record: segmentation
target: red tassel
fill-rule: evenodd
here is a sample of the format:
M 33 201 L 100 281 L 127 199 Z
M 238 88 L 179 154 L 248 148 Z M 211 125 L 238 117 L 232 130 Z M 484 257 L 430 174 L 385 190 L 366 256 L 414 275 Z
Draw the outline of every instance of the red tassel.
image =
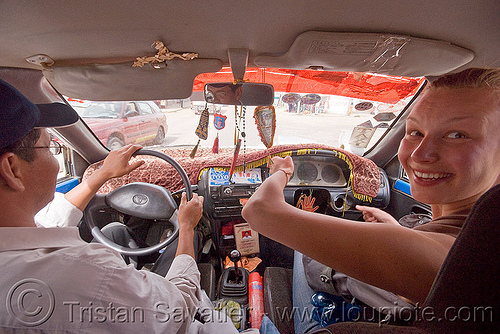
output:
M 219 152 L 219 140 L 218 133 L 215 139 L 213 144 L 212 151 L 213 153 L 218 154 Z
M 231 182 L 232 177 L 236 164 L 238 157 L 241 145 L 241 139 L 238 139 L 236 146 L 234 150 L 233 159 L 232 164 L 230 169 L 229 180 Z

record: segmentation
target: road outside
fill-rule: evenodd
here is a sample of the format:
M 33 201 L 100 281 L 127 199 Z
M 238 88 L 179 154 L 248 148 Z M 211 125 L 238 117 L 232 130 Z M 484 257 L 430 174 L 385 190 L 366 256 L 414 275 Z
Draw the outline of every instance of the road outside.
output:
M 372 120 L 373 115 L 354 115 L 348 116 L 328 113 L 312 114 L 302 114 L 290 113 L 281 108 L 276 108 L 276 131 L 273 144 L 320 143 L 327 144 L 339 148 L 339 140 L 342 133 L 343 142 L 347 142 L 354 126 L 358 125 L 368 120 Z M 196 145 L 198 138 L 195 133 L 200 117 L 191 109 L 178 109 L 166 112 L 168 125 L 168 130 L 164 144 L 166 146 L 189 145 Z M 225 128 L 219 132 L 219 146 L 224 147 L 230 147 L 234 146 L 233 142 L 235 122 L 234 108 L 225 106 L 221 109 L 227 118 Z M 261 142 L 253 116 L 254 107 L 248 107 L 246 113 L 246 147 L 266 148 Z M 201 141 L 200 146 L 205 147 L 211 147 L 217 134 L 213 124 L 213 115 L 210 115 L 208 139 Z M 376 136 L 383 133 L 385 129 L 378 129 Z

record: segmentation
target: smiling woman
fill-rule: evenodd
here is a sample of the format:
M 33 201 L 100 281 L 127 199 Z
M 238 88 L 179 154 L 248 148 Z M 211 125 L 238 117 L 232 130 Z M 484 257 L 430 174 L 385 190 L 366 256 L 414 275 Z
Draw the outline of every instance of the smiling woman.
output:
M 499 102 L 498 89 L 500 83 L 494 71 L 489 72 L 490 80 L 480 77 L 481 71 L 476 69 L 477 75 L 472 70 L 468 78 L 463 74 L 466 79 L 456 78 L 457 83 L 451 81 L 447 82 L 437 81 L 431 84 L 407 119 L 406 134 L 401 143 L 399 151 L 399 159 L 408 174 L 413 197 L 418 200 L 430 204 L 434 215 L 448 215 L 471 207 L 479 197 L 497 182 L 496 175 L 500 176 L 500 168 L 497 162 L 500 160 L 499 138 L 497 129 L 500 125 L 500 115 L 497 108 Z M 461 86 L 461 81 L 469 80 Z
M 408 116 L 406 124 L 406 135 L 401 142 L 398 157 L 409 177 L 412 193 L 415 199 L 431 205 L 433 218 L 431 222 L 409 229 L 376 217 L 365 224 L 340 218 L 317 214 L 287 204 L 283 192 L 283 185 L 288 183 L 288 174 L 295 172 L 292 158 L 274 158 L 270 168 L 271 175 L 259 188 L 242 209 L 242 216 L 255 230 L 335 269 L 327 280 L 335 294 L 354 297 L 382 312 L 387 303 L 412 309 L 412 304 L 424 302 L 438 272 L 475 202 L 491 188 L 500 183 L 500 167 L 497 162 L 500 158 L 500 135 L 496 129 L 500 124 L 500 91 L 499 70 L 470 69 L 460 73 L 443 77 L 430 84 Z M 296 253 L 294 283 L 304 294 L 305 279 L 309 268 L 300 253 Z M 295 321 L 295 328 L 299 333 L 311 329 L 316 323 Z M 304 310 L 309 306 L 308 300 L 299 292 L 294 304 Z M 379 288 L 395 293 L 388 300 L 379 297 L 384 293 Z M 385 311 L 391 320 L 400 321 L 396 313 Z M 314 248 L 302 236 L 307 234 L 315 241 Z M 339 271 L 363 282 L 355 284 Z M 404 296 L 405 302 L 396 296 Z M 331 251 L 333 244 L 335 252 Z

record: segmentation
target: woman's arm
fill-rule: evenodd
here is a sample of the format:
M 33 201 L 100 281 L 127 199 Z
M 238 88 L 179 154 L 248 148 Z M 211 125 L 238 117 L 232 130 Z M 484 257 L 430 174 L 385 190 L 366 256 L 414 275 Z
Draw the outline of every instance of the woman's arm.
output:
M 392 224 L 397 226 L 401 226 L 397 220 L 388 213 L 384 211 L 374 207 L 356 205 L 356 209 L 362 212 L 364 221 L 366 222 L 385 223 Z
M 272 239 L 311 257 L 324 264 L 353 277 L 368 283 L 406 297 L 416 302 L 424 302 L 439 269 L 454 241 L 453 237 L 432 233 L 412 230 L 389 224 L 370 224 L 304 211 L 287 204 L 284 199 L 283 190 L 287 180 L 286 172 L 275 172 L 263 183 L 245 205 L 242 212 L 243 217 L 253 229 Z M 284 162 L 277 159 L 278 167 L 294 165 L 290 162 Z

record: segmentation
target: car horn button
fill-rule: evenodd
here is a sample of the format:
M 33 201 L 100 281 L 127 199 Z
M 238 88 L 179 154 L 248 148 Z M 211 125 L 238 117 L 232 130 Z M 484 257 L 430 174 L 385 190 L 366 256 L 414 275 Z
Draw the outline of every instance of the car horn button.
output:
M 142 194 L 135 194 L 132 199 L 135 204 L 140 205 L 145 205 L 149 200 L 149 199 L 146 195 Z

